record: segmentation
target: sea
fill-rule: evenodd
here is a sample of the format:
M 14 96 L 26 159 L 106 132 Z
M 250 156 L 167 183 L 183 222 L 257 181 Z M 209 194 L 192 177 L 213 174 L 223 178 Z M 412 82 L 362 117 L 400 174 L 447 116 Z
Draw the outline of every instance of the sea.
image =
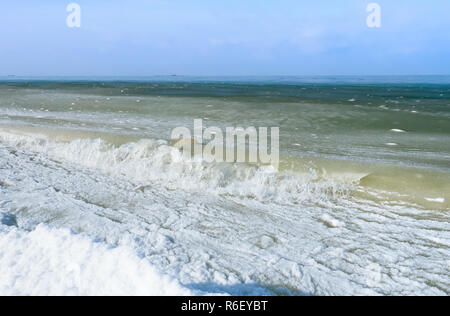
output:
M 284 77 L 190 77 L 173 75 L 153 77 L 0 77 L 0 294 L 110 295 L 125 294 L 166 295 L 450 295 L 450 77 L 440 76 L 354 77 L 350 76 Z M 195 119 L 203 119 L 203 127 L 279 127 L 279 165 L 275 168 L 259 163 L 231 162 L 210 162 L 187 159 L 174 144 L 170 134 L 177 126 L 192 129 Z

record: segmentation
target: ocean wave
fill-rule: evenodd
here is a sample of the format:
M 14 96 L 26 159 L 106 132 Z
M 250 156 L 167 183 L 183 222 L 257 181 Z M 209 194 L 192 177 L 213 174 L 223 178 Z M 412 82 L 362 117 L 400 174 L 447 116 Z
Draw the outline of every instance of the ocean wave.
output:
M 16 132 L 2 130 L 0 134 L 0 141 L 10 146 L 44 154 L 54 159 L 71 162 L 86 167 L 96 169 L 113 176 L 121 177 L 136 183 L 138 190 L 153 185 L 162 186 L 172 190 L 185 190 L 190 192 L 207 193 L 245 198 L 255 199 L 263 201 L 267 200 L 284 203 L 323 202 L 334 200 L 346 195 L 352 188 L 354 182 L 344 177 L 327 178 L 315 170 L 311 169 L 306 172 L 296 173 L 280 172 L 271 166 L 233 163 L 206 163 L 202 158 L 187 159 L 180 150 L 163 140 L 145 139 L 127 143 L 118 146 L 100 138 L 78 138 L 64 141 L 42 133 Z
M 163 187 L 170 190 L 180 190 L 197 194 L 211 194 L 242 199 L 253 199 L 264 202 L 272 202 L 282 204 L 317 204 L 324 205 L 328 203 L 339 204 L 341 200 L 354 197 L 365 200 L 374 200 L 378 203 L 397 201 L 428 209 L 450 210 L 450 177 L 446 174 L 437 173 L 429 170 L 382 165 L 377 166 L 349 161 L 340 161 L 294 157 L 282 157 L 279 171 L 270 165 L 218 162 L 208 163 L 200 157 L 186 157 L 176 145 L 165 140 L 128 138 L 105 134 L 84 132 L 25 128 L 1 128 L 0 133 L 0 142 L 12 147 L 45 155 L 58 161 L 74 163 L 81 166 L 98 170 L 108 175 L 125 179 L 135 184 L 137 190 L 144 190 L 150 187 Z
M 163 141 L 143 140 L 115 146 L 103 139 L 78 139 L 65 136 L 57 140 L 45 133 L 22 133 L 10 131 L 3 133 L 0 141 L 3 175 L 0 184 L 0 209 L 10 214 L 0 219 L 5 229 L 21 236 L 17 242 L 6 240 L 6 245 L 19 245 L 18 249 L 26 249 L 29 235 L 15 226 L 35 232 L 41 222 L 54 228 L 63 227 L 98 237 L 102 246 L 131 244 L 138 254 L 146 257 L 152 265 L 180 282 L 181 289 L 237 295 L 271 294 L 306 294 L 329 295 L 393 294 L 397 293 L 445 295 L 449 291 L 444 267 L 447 262 L 448 228 L 448 213 L 422 210 L 405 204 L 375 203 L 365 200 L 354 201 L 347 193 L 333 195 L 327 189 L 335 180 L 330 167 L 322 172 L 317 168 L 309 174 L 293 175 L 286 171 L 265 170 L 266 177 L 286 181 L 283 185 L 309 182 L 322 184 L 322 191 L 306 191 L 278 192 L 277 202 L 262 203 L 252 199 L 218 198 L 213 195 L 227 187 L 206 187 L 213 182 L 201 178 L 197 187 L 192 174 L 180 171 L 171 183 L 164 180 L 160 166 L 148 166 L 148 162 L 161 161 L 153 157 L 158 151 L 171 152 L 174 148 Z M 404 185 L 410 187 L 416 174 L 409 175 L 401 186 L 400 177 L 387 171 L 383 174 L 371 173 L 359 181 L 365 186 L 398 189 Z M 34 273 L 47 276 L 46 263 L 51 257 L 38 252 L 40 270 L 32 268 L 35 262 L 24 261 L 23 274 L 17 273 L 12 276 L 22 281 L 28 273 L 36 280 Z M 64 293 L 103 293 L 95 278 L 90 290 L 66 292 L 66 283 L 59 283 L 50 278 L 33 293 L 55 293 L 53 286 L 63 285 Z M 147 169 L 135 174 L 129 166 L 147 158 Z M 5 287 L 5 293 L 28 293 L 32 287 Z M 440 195 L 427 194 L 430 203 L 442 205 Z M 239 187 L 242 179 L 232 175 L 227 185 Z M 357 175 L 340 181 L 346 191 Z M 73 249 L 68 243 L 53 252 L 66 256 L 65 248 Z M 93 270 L 108 262 L 93 255 L 89 258 L 99 263 Z M 295 194 L 303 195 L 302 205 L 286 205 L 297 201 Z M 171 171 L 175 162 L 168 158 L 165 165 Z M 260 166 L 237 165 L 241 168 L 257 170 Z M 321 195 L 323 204 L 307 205 L 311 201 L 317 201 Z M 212 170 L 231 168 L 232 164 L 220 168 L 218 163 Z M 192 185 L 183 189 L 179 180 Z M 157 173 L 151 181 L 147 179 L 150 172 Z M 165 189 L 170 185 L 179 188 L 173 191 Z M 65 271 L 55 270 L 57 278 Z M 11 267 L 12 260 L 0 267 Z M 98 158 L 86 160 L 88 154 Z M 23 260 L 18 253 L 13 259 Z M 398 269 L 398 262 L 402 262 L 402 269 Z M 181 164 L 187 163 L 180 156 Z M 275 199 L 270 196 L 257 198 Z M 130 273 L 135 277 L 135 268 Z

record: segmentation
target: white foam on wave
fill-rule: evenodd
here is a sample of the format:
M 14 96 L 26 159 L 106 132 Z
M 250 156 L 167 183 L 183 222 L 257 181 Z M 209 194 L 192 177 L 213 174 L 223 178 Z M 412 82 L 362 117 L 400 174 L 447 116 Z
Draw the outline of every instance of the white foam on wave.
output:
M 400 129 L 392 129 L 389 131 L 396 133 L 404 133 L 407 131 Z
M 122 246 L 113 248 L 103 243 L 97 242 L 85 235 L 76 235 L 65 229 L 53 229 L 40 224 L 35 230 L 28 232 L 17 228 L 0 225 L 0 295 L 170 295 L 197 295 L 202 293 L 192 291 L 182 286 L 175 280 L 158 272 L 145 260 L 136 255 L 130 247 Z
M 430 202 L 443 203 L 445 202 L 445 199 L 443 198 L 426 198 L 424 199 Z
M 337 197 L 346 193 L 352 183 L 344 179 L 323 179 L 315 173 L 305 173 L 300 176 L 284 174 L 276 171 L 272 166 L 254 166 L 243 164 L 221 163 L 206 163 L 200 158 L 193 162 L 187 160 L 180 150 L 161 140 L 142 139 L 136 142 L 131 142 L 117 147 L 101 139 L 77 139 L 70 142 L 57 142 L 42 134 L 20 134 L 7 131 L 0 131 L 0 141 L 15 147 L 44 154 L 55 159 L 72 162 L 90 168 L 94 168 L 107 174 L 119 177 L 123 177 L 143 185 L 152 184 L 176 190 L 185 190 L 191 192 L 204 192 L 265 200 L 287 202 L 322 201 Z

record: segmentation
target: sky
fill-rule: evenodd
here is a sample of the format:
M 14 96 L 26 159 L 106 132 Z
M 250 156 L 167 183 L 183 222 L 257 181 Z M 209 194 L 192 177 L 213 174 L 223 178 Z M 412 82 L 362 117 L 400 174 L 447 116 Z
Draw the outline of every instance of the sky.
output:
M 319 0 L 313 1 L 291 0 L 92 0 L 30 0 L 12 1 L 0 0 L 0 75 L 35 76 L 142 76 L 165 75 L 228 76 L 312 75 L 450 75 L 450 0 L 425 1 L 421 0 Z M 369 28 L 365 22 L 369 14 L 366 9 L 370 2 L 377 2 L 381 8 L 381 28 Z M 65 22 L 69 14 L 65 9 L 73 1 L 81 6 L 81 28 L 69 28 Z

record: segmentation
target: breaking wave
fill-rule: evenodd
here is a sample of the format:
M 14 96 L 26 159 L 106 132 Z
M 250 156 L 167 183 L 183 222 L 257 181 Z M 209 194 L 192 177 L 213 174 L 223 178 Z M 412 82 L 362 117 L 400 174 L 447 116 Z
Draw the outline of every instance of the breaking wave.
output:
M 188 160 L 181 151 L 163 140 L 143 139 L 117 146 L 103 139 L 80 138 L 64 141 L 57 141 L 44 134 L 31 135 L 26 133 L 1 132 L 0 141 L 12 147 L 44 154 L 56 160 L 68 161 L 85 167 L 97 169 L 109 175 L 124 178 L 137 184 L 139 189 L 148 186 L 161 186 L 171 190 L 183 190 L 200 193 L 204 192 L 222 195 L 286 203 L 319 202 L 337 199 L 347 194 L 352 187 L 353 183 L 347 179 L 332 178 L 326 178 L 312 169 L 307 172 L 297 174 L 285 172 L 280 172 L 271 166 L 230 163 L 207 163 L 200 159 Z

